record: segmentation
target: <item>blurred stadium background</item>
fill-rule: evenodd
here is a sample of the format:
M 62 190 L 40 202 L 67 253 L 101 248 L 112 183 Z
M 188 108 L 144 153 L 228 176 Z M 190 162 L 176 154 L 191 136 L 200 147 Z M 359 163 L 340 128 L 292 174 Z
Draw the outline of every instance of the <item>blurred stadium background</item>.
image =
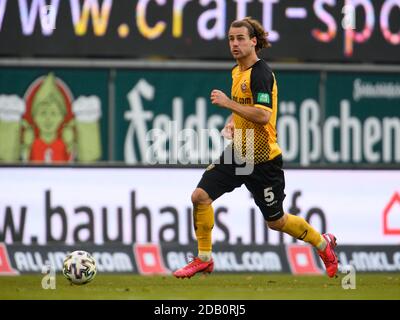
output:
M 298 0 L 204 0 L 200 1 L 102 0 L 0 0 L 0 275 L 40 274 L 48 265 L 60 271 L 66 252 L 84 248 L 97 258 L 99 274 L 167 275 L 185 263 L 188 255 L 197 253 L 192 225 L 190 196 L 207 164 L 218 156 L 226 143 L 220 134 L 229 113 L 210 104 L 209 95 L 214 87 L 230 93 L 230 70 L 234 63 L 228 50 L 227 33 L 231 21 L 246 16 L 257 18 L 270 33 L 271 48 L 261 53 L 275 71 L 279 89 L 278 139 L 284 152 L 287 187 L 285 209 L 308 220 L 322 232 L 328 231 L 337 235 L 342 266 L 352 266 L 356 273 L 381 273 L 399 288 L 400 261 L 400 0 Z M 267 274 L 322 275 L 324 271 L 313 249 L 265 228 L 261 216 L 246 189 L 240 189 L 214 202 L 216 221 L 214 231 L 216 274 Z M 6 277 L 0 277 L 0 283 L 6 284 Z M 345 278 L 349 269 L 340 271 Z M 392 297 L 399 298 L 400 290 Z

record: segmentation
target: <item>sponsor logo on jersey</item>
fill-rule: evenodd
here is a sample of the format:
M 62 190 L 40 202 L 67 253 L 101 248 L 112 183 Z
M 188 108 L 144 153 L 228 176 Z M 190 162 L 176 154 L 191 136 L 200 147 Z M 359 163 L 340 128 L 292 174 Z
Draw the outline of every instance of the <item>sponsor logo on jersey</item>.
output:
M 257 98 L 257 102 L 260 103 L 270 103 L 270 97 L 268 93 L 258 93 Z

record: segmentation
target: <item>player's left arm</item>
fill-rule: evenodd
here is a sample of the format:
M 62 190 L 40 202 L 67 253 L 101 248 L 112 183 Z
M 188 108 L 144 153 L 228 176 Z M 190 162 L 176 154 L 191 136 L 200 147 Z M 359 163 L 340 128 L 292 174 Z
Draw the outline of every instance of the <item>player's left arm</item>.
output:
M 254 107 L 264 110 L 268 111 L 271 116 L 273 107 L 273 95 L 272 93 L 274 85 L 275 79 L 272 71 L 268 68 L 266 64 L 260 63 L 256 63 L 251 72 L 250 86 L 253 99 Z

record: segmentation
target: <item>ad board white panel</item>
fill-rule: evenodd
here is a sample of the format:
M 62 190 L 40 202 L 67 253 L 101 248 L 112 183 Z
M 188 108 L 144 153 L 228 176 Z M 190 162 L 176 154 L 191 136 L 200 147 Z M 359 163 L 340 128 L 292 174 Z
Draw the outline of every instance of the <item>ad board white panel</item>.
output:
M 120 239 L 123 243 L 142 242 L 178 241 L 182 244 L 188 244 L 194 236 L 192 225 L 190 197 L 203 173 L 202 169 L 90 168 L 5 168 L 0 168 L 0 240 L 9 244 L 21 241 L 26 244 L 36 243 L 41 244 L 56 240 L 72 244 L 78 241 L 93 241 L 98 244 Z M 283 208 L 305 218 L 320 231 L 329 231 L 336 235 L 340 244 L 400 244 L 400 171 L 392 170 L 336 170 L 286 170 L 286 197 Z M 278 233 L 271 230 L 265 231 L 262 215 L 254 203 L 249 192 L 243 187 L 223 196 L 214 202 L 216 218 L 212 241 L 224 241 L 229 243 L 258 244 L 278 244 L 281 240 Z M 294 241 L 288 235 L 282 241 L 288 243 Z

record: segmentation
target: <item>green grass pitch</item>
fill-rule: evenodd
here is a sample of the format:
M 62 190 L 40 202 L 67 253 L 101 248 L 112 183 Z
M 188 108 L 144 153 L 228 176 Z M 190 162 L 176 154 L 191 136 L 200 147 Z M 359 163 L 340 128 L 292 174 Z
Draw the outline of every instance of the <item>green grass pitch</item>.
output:
M 186 300 L 194 299 L 205 300 L 222 299 L 227 300 L 261 300 L 278 299 L 283 300 L 290 299 L 338 299 L 342 300 L 375 299 L 400 299 L 400 273 L 384 274 L 368 274 L 356 273 L 356 289 L 344 290 L 341 285 L 343 276 L 330 279 L 326 276 L 299 276 L 280 274 L 225 274 L 197 275 L 190 279 L 176 279 L 171 276 L 151 276 L 98 274 L 92 282 L 82 286 L 72 285 L 61 275 L 57 275 L 55 290 L 43 289 L 41 285 L 42 275 L 5 276 L 0 278 L 0 300 L 11 299 L 15 300 L 24 299 L 43 299 L 62 300 L 71 299 L 77 300 L 86 299 L 108 299 L 159 300 L 163 299 Z

